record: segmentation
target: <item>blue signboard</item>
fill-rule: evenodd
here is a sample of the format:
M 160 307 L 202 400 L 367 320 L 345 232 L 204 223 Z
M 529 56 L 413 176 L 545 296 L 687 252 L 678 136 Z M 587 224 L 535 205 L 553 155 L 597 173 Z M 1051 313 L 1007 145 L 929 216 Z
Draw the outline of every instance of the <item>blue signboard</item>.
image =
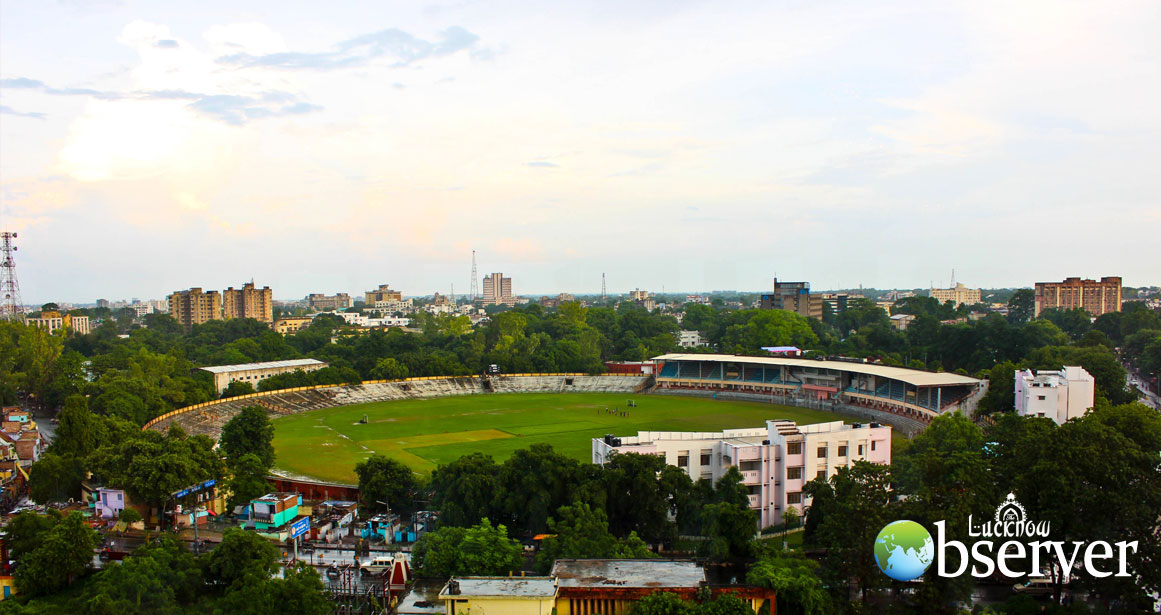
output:
M 310 517 L 304 517 L 292 522 L 290 529 L 290 538 L 294 539 L 306 534 L 310 528 Z

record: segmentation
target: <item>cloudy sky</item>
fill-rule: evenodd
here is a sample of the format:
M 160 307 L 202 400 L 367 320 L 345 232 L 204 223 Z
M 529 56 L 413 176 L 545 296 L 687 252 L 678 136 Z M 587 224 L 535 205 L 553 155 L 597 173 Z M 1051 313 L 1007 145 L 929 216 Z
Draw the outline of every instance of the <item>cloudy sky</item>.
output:
M 1161 282 L 1161 2 L 1075 2 L 538 2 L 176 2 L 4 0 L 0 9 L 0 226 L 20 232 L 18 266 L 25 301 L 157 298 L 179 288 L 236 286 L 252 278 L 285 299 L 316 292 L 358 292 L 385 282 L 410 294 L 469 290 L 471 249 L 478 250 L 479 271 L 512 274 L 516 293 L 596 292 L 606 271 L 610 290 L 766 289 L 772 277 L 810 281 L 814 287 L 922 287 L 956 277 L 971 286 L 1020 286 L 1072 276 L 1122 275 L 1129 286 Z

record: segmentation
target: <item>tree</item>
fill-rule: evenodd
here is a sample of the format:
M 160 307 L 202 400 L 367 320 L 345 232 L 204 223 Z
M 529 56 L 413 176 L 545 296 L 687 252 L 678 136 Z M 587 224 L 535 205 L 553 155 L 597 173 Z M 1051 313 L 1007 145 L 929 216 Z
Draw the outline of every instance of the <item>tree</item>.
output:
M 60 520 L 60 513 L 52 509 L 49 514 L 39 514 L 29 511 L 24 511 L 13 517 L 3 529 L 4 537 L 11 558 L 18 561 L 24 556 L 30 553 L 39 547 L 48 531 L 52 529 Z
M 256 392 L 253 386 L 250 382 L 240 381 L 233 381 L 228 384 L 226 388 L 221 394 L 221 398 L 226 398 L 252 394 Z
M 1013 394 L 1015 383 L 1015 372 L 1017 368 L 1015 364 L 1009 361 L 1005 361 L 995 365 L 988 373 L 988 390 L 978 405 L 977 412 L 981 414 L 989 414 L 1014 410 Z
M 579 465 L 577 461 L 554 451 L 551 445 L 538 443 L 527 449 L 517 450 L 501 467 L 498 479 L 497 506 L 504 514 L 503 520 L 511 527 L 531 533 L 545 532 L 549 515 L 563 506 L 571 504 L 576 497 L 574 490 L 578 487 Z
M 81 611 L 85 615 L 105 615 L 111 613 L 142 615 L 181 613 L 181 604 L 188 604 L 197 600 L 203 592 L 203 576 L 194 555 L 170 536 L 161 536 L 156 543 L 148 543 L 137 549 L 121 563 L 111 562 L 98 574 L 86 593 Z
M 401 363 L 394 358 L 387 357 L 378 360 L 377 364 L 370 374 L 371 378 L 385 380 L 399 380 L 408 378 L 408 371 L 407 366 Z
M 607 517 L 603 511 L 579 502 L 573 505 L 561 507 L 554 518 L 548 520 L 548 529 L 552 535 L 545 539 L 536 559 L 536 569 L 542 573 L 547 573 L 556 559 L 593 559 L 620 558 L 639 559 L 656 557 L 633 532 L 624 540 L 617 539 L 609 530 Z
M 137 523 L 143 520 L 142 517 L 138 511 L 132 508 L 126 507 L 121 510 L 119 514 L 119 520 L 129 525 Z
M 940 519 L 967 519 L 969 514 L 981 519 L 991 514 L 999 500 L 999 491 L 990 474 L 988 460 L 984 450 L 985 440 L 982 430 L 969 419 L 956 413 L 935 418 L 924 432 L 915 437 L 908 449 L 893 462 L 892 471 L 898 490 L 909 496 L 898 518 L 910 518 L 931 525 Z M 970 594 L 972 583 L 971 577 L 947 578 L 929 574 L 917 590 L 922 604 L 934 611 L 947 612 L 951 603 Z M 965 526 L 948 524 L 948 539 L 970 542 Z M 953 570 L 960 564 L 950 552 L 952 561 L 945 565 Z
M 268 470 L 257 455 L 251 453 L 247 453 L 233 463 L 232 475 L 228 482 L 231 494 L 230 507 L 244 506 L 252 500 L 265 494 L 268 488 L 266 477 Z
M 15 575 L 17 585 L 22 592 L 34 595 L 47 594 L 69 585 L 92 566 L 93 551 L 97 538 L 96 532 L 88 526 L 80 513 L 75 512 L 64 517 L 45 533 L 40 545 L 23 557 Z
M 273 442 L 274 428 L 269 419 L 267 410 L 259 406 L 248 406 L 233 417 L 223 426 L 219 440 L 219 446 L 231 466 L 244 455 L 252 454 L 257 456 L 264 469 L 272 468 L 275 457 Z
M 87 399 L 81 395 L 72 395 L 65 400 L 64 408 L 58 415 L 58 425 L 50 448 L 53 452 L 65 457 L 85 457 L 97 449 L 107 439 L 108 429 L 103 419 L 89 411 Z
M 64 457 L 47 451 L 31 468 L 29 484 L 29 494 L 33 501 L 40 503 L 61 502 L 79 498 L 81 483 L 85 476 L 82 463 L 76 457 Z
M 423 535 L 413 548 L 412 554 L 414 565 L 422 576 L 441 578 L 466 575 L 487 576 L 503 575 L 522 567 L 522 549 L 516 541 L 509 538 L 505 525 L 493 526 L 487 518 L 471 528 L 443 527 Z
M 841 592 L 836 598 L 846 601 L 849 581 L 853 578 L 865 601 L 868 591 L 881 587 L 884 578 L 867 546 L 873 544 L 878 533 L 890 520 L 894 520 L 891 499 L 891 472 L 890 467 L 859 460 L 853 466 L 843 467 L 828 481 L 822 478 L 809 482 L 804 491 L 813 501 L 807 516 L 822 515 L 812 526 L 809 543 L 825 549 L 825 576 L 830 585 Z
M 391 511 L 404 514 L 412 511 L 414 506 L 413 495 L 418 485 L 413 471 L 400 461 L 380 455 L 374 455 L 354 466 L 358 479 L 362 508 L 374 512 L 380 512 L 390 508 Z
M 757 530 L 758 517 L 756 512 L 750 509 L 747 489 L 742 483 L 742 477 L 736 466 L 731 466 L 715 485 L 713 497 L 714 501 L 704 507 L 702 515 L 703 519 L 703 533 L 709 539 L 702 544 L 700 550 L 706 555 L 714 559 L 723 560 L 749 557 L 752 553 L 752 543 Z
M 1032 319 L 1034 311 L 1035 295 L 1033 289 L 1020 289 L 1015 292 L 1008 301 L 1008 321 L 1014 324 L 1020 324 L 1025 323 Z
M 630 606 L 629 615 L 694 615 L 693 606 L 672 592 L 656 592 L 637 601 Z
M 753 585 L 774 590 L 777 597 L 776 609 L 770 609 L 780 615 L 825 615 L 831 613 L 831 602 L 830 597 L 817 573 L 818 564 L 797 553 L 777 553 L 765 557 L 752 567 L 747 576 L 747 582 Z
M 477 524 L 483 518 L 493 516 L 494 504 L 500 489 L 499 475 L 500 469 L 491 457 L 478 452 L 463 456 L 448 464 L 439 466 L 432 474 L 429 486 L 432 493 L 432 505 L 441 512 L 440 524 L 465 527 Z
M 741 599 L 734 594 L 730 593 L 724 593 L 713 599 L 703 602 L 695 607 L 693 611 L 694 615 L 754 615 L 754 611 Z
M 220 588 L 228 588 L 241 582 L 249 574 L 255 574 L 266 578 L 276 570 L 279 553 L 277 548 L 268 540 L 254 533 L 231 527 L 223 535 L 221 543 L 206 557 L 206 577 L 208 582 Z
M 606 463 L 603 474 L 606 491 L 606 511 L 609 517 L 610 528 L 614 535 L 626 536 L 635 531 L 646 543 L 670 542 L 676 538 L 676 525 L 667 518 L 673 509 L 673 494 L 666 492 L 658 477 L 667 466 L 664 459 L 653 455 L 643 455 L 632 453 L 613 454 Z

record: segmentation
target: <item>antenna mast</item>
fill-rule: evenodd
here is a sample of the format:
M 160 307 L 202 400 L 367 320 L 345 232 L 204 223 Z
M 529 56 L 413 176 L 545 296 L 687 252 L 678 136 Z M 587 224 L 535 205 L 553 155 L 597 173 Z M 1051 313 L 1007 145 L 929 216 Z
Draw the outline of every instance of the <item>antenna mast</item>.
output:
M 472 302 L 476 301 L 479 297 L 478 275 L 476 261 L 476 251 L 472 250 L 472 269 L 471 274 L 470 297 L 470 301 Z
M 601 296 L 602 302 L 608 301 L 607 300 L 606 274 L 602 272 L 602 279 Z
M 12 241 L 17 238 L 17 233 L 5 231 L 0 234 L 0 319 L 9 319 L 24 322 L 23 304 L 20 296 L 19 285 L 16 274 L 13 254 L 18 250 Z

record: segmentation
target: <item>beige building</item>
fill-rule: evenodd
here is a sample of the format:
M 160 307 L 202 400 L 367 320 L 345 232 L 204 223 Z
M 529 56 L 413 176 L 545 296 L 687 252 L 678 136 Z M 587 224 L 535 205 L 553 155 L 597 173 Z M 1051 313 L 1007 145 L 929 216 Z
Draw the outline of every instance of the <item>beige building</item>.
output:
M 198 286 L 185 291 L 176 291 L 168 297 L 169 313 L 175 320 L 186 328 L 212 320 L 218 320 L 222 318 L 222 299 L 218 291 L 204 291 Z
M 629 299 L 632 301 L 644 301 L 650 298 L 651 295 L 649 291 L 645 291 L 638 289 L 629 292 Z
M 297 333 L 300 330 L 309 327 L 313 320 L 313 317 L 284 317 L 274 321 L 272 328 L 278 333 L 285 335 Z
M 943 289 L 930 288 L 929 292 L 929 296 L 937 300 L 942 304 L 951 300 L 956 307 L 962 304 L 970 305 L 974 305 L 981 302 L 981 289 L 970 289 L 961 283 L 956 283 L 955 288 Z
M 483 287 L 481 303 L 485 305 L 494 305 L 503 304 L 512 306 L 516 304 L 516 300 L 512 292 L 512 279 L 509 277 L 503 277 L 503 273 L 493 273 L 483 278 Z
M 1035 316 L 1039 316 L 1044 309 L 1059 309 L 1066 310 L 1076 308 L 1086 309 L 1094 318 L 1107 313 L 1121 311 L 1122 293 L 1121 277 L 1103 277 L 1098 281 L 1073 277 L 1059 283 L 1051 282 L 1035 283 Z
M 326 296 L 325 294 L 318 293 L 308 295 L 306 299 L 309 309 L 324 311 L 332 311 L 349 308 L 353 306 L 353 302 L 349 294 L 345 293 L 338 293 L 333 296 Z
M 400 291 L 391 290 L 388 284 L 382 284 L 375 290 L 365 292 L 365 303 L 367 307 L 372 307 L 381 302 L 402 301 L 402 295 Z
M 225 391 L 230 383 L 236 381 L 249 382 L 257 391 L 259 382 L 271 376 L 298 371 L 311 372 L 327 367 L 328 363 L 314 359 L 297 359 L 291 360 L 203 367 L 199 369 L 213 374 L 215 388 L 220 394 Z
M 823 315 L 823 302 L 821 296 L 810 294 L 810 286 L 808 282 L 779 282 L 775 277 L 774 282 L 774 292 L 769 294 L 761 294 L 759 309 L 780 309 L 797 313 L 802 316 L 821 320 Z
M 76 316 L 67 314 L 62 314 L 56 311 L 47 311 L 41 313 L 40 318 L 27 318 L 26 323 L 30 325 L 35 325 L 46 329 L 50 334 L 62 328 L 67 328 L 76 333 L 82 335 L 90 333 L 90 322 L 88 316 Z
M 272 291 L 268 286 L 258 290 L 252 282 L 243 285 L 242 289 L 227 288 L 223 293 L 223 315 L 225 319 L 238 318 L 252 318 L 269 324 L 273 321 L 273 308 Z

